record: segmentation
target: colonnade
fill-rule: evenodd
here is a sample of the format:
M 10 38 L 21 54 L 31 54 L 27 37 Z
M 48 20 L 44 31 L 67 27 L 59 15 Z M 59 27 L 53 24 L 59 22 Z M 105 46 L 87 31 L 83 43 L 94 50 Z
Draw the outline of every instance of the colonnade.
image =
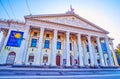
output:
M 88 59 L 91 59 L 90 60 L 90 66 L 98 66 L 97 57 L 96 52 L 93 47 L 94 47 L 92 43 L 92 38 L 96 38 L 95 39 L 97 45 L 98 55 L 99 53 L 100 66 L 106 66 L 105 62 L 104 55 L 101 44 L 101 37 L 103 40 L 103 37 L 96 36 L 90 35 L 79 33 L 75 33 L 75 35 L 77 38 L 77 48 L 79 48 L 75 50 L 78 52 L 79 61 L 78 59 L 79 63 L 79 66 L 83 67 L 84 66 L 89 64 Z M 15 62 L 17 63 L 15 64 L 25 64 L 26 57 L 27 47 L 28 49 L 28 44 L 29 34 L 30 26 L 26 26 L 25 29 L 25 30 L 22 43 L 21 43 L 19 57 L 18 56 Z M 52 50 L 51 57 L 52 55 L 50 62 L 51 60 L 50 65 L 52 66 L 56 66 L 56 61 L 57 47 L 56 49 L 57 44 L 57 40 L 58 32 L 59 30 L 54 29 L 53 32 L 52 47 L 51 52 Z M 42 53 L 43 35 L 44 37 L 45 28 L 41 27 L 40 30 L 40 34 L 38 42 L 39 44 L 38 43 L 38 48 L 36 53 L 34 61 L 35 61 L 37 65 L 38 63 L 40 66 L 40 63 L 41 65 L 40 60 L 41 62 L 40 57 Z M 70 66 L 70 36 L 71 32 L 69 31 L 64 32 L 65 34 L 65 47 L 64 51 L 65 50 L 64 54 L 66 59 L 66 66 Z M 114 51 L 112 51 L 111 50 L 109 46 L 109 41 L 108 37 L 105 37 L 104 40 L 106 45 L 107 51 L 109 62 L 109 66 L 111 66 L 118 65 L 116 57 L 114 53 Z M 84 37 L 83 36 L 87 38 L 86 39 L 88 45 L 89 53 L 86 48 L 86 44 L 81 42 L 84 42 L 80 39 Z M 114 49 L 112 45 L 112 50 L 115 50 Z M 89 54 L 89 58 L 87 56 L 87 54 Z
M 97 58 L 96 55 L 97 57 L 95 50 L 93 50 L 92 42 L 91 41 L 93 36 L 96 40 L 97 46 L 98 47 L 98 51 L 100 63 L 101 66 L 106 66 L 105 62 L 104 55 L 101 45 L 101 41 L 99 40 L 103 37 L 96 36 L 98 37 L 89 35 L 84 35 L 80 33 L 76 33 L 77 39 L 78 52 L 79 60 L 79 66 L 84 66 L 89 64 L 85 62 L 87 61 L 88 63 L 88 58 L 83 55 L 88 55 L 84 53 L 86 53 L 88 52 L 84 50 L 86 50 L 86 46 L 85 45 L 83 49 L 82 44 L 82 42 L 81 37 L 84 36 L 87 38 L 88 46 L 89 50 L 88 54 L 89 53 L 90 65 L 91 66 L 98 66 Z M 52 50 L 50 51 L 52 51 L 51 56 L 50 65 L 55 66 L 56 66 L 56 61 L 57 47 L 56 49 L 57 43 L 57 38 L 58 32 L 59 30 L 54 29 L 53 32 L 52 46 Z M 65 38 L 65 51 L 67 52 L 64 52 L 66 56 L 65 55 L 66 61 L 66 66 L 70 66 L 70 44 L 69 46 L 70 42 L 70 36 L 71 32 L 67 31 L 65 32 L 64 32 L 66 37 Z M 41 60 L 37 58 L 40 58 L 42 52 L 41 49 L 42 51 L 43 38 L 45 30 L 46 29 L 42 27 L 40 30 L 39 43 L 37 53 L 35 59 L 36 62 L 37 60 L 37 65 L 38 63 L 39 65 Z M 107 37 L 105 38 L 104 39 L 106 45 L 107 51 L 109 62 L 109 66 L 114 66 L 114 61 L 116 62 L 117 60 L 112 61 L 114 60 L 112 59 L 115 58 L 115 55 L 112 55 L 112 53 L 109 46 L 109 41 Z M 21 53 L 22 55 L 22 52 Z M 113 58 L 112 57 L 113 56 Z

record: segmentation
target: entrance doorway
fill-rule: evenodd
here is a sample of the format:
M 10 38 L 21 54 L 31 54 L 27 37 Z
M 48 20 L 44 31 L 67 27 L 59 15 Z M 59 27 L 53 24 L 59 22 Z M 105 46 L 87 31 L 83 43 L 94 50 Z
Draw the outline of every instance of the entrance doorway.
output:
M 59 66 L 60 66 L 60 57 L 59 53 L 56 57 L 56 65 Z
M 10 52 L 8 55 L 6 63 L 8 65 L 13 65 L 14 63 L 15 58 L 16 54 L 15 52 Z

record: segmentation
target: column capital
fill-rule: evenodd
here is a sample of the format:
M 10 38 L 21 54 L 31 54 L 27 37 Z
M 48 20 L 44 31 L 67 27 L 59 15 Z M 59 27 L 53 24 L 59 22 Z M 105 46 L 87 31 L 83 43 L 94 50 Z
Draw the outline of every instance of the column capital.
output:
M 92 36 L 90 35 L 86 35 L 87 38 L 90 38 Z
M 109 40 L 109 38 L 108 37 L 104 37 L 105 40 Z
M 81 37 L 82 34 L 80 33 L 76 33 L 78 34 L 76 35 Z
M 46 29 L 44 27 L 40 27 L 40 29 Z
M 53 30 L 54 32 L 58 32 L 58 30 L 56 29 Z
M 65 32 L 68 34 L 71 32 L 67 31 Z
M 97 35 L 96 39 L 100 39 L 99 35 L 98 37 Z
M 70 36 L 70 32 L 68 31 L 66 31 L 66 37 L 69 37 Z

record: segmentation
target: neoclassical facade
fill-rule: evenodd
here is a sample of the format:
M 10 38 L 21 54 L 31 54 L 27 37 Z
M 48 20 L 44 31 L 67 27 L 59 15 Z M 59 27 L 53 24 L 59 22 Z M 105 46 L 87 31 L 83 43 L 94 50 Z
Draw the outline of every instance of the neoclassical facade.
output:
M 108 32 L 105 30 L 74 13 L 68 13 L 70 12 L 62 14 L 57 14 L 37 15 L 31 15 L 25 16 L 25 22 L 20 22 L 9 20 L 8 21 L 0 20 L 0 30 L 3 35 L 3 36 L 0 43 L 0 64 L 3 65 L 25 65 L 42 66 L 46 65 L 51 66 L 78 66 L 82 67 L 89 66 L 118 66 L 118 64 L 114 50 L 112 40 L 114 40 L 107 36 Z

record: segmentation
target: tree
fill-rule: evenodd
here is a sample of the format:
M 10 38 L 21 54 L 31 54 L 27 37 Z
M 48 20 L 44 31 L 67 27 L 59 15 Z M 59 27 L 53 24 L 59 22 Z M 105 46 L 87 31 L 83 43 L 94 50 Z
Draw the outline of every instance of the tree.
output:
M 116 48 L 116 55 L 117 57 L 118 63 L 120 66 L 120 44 L 118 44 L 118 46 Z
M 120 59 L 120 44 L 118 44 L 117 48 L 116 46 L 116 51 Z

